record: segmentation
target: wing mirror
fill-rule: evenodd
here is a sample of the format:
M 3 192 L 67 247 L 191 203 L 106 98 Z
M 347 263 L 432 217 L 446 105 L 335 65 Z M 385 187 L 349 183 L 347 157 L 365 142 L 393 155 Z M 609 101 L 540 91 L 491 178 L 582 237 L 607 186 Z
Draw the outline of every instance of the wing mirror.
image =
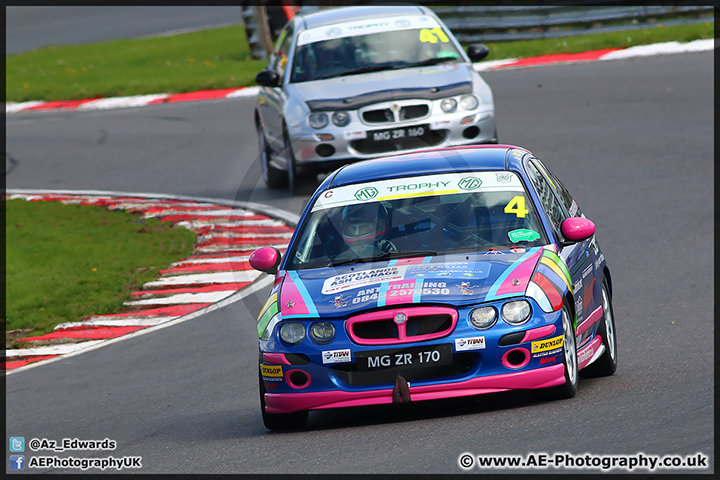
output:
M 472 62 L 478 62 L 486 58 L 489 53 L 489 49 L 486 45 L 482 44 L 472 44 L 467 47 L 467 52 L 468 56 Z
M 276 274 L 282 258 L 280 251 L 274 247 L 261 247 L 253 252 L 250 256 L 249 261 L 252 268 L 270 274 Z
M 583 217 L 572 217 L 567 219 L 562 223 L 561 228 L 563 236 L 571 243 L 579 242 L 587 239 L 594 235 L 596 228 L 593 222 Z
M 273 70 L 263 70 L 256 75 L 255 80 L 257 84 L 262 86 L 269 87 L 278 87 L 280 78 L 277 72 Z

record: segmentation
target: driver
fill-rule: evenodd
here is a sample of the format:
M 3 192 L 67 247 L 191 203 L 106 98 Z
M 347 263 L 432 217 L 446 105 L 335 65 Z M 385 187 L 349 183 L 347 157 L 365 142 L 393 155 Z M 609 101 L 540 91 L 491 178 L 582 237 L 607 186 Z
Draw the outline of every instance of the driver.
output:
M 347 69 L 343 57 L 343 51 L 341 39 L 333 39 L 316 44 L 314 50 L 316 61 L 316 78 L 334 75 Z
M 385 238 L 388 230 L 388 215 L 386 207 L 381 203 L 366 203 L 346 206 L 343 210 L 341 218 L 341 235 L 353 251 L 357 252 L 363 249 L 375 249 L 385 252 L 394 252 L 398 250 L 393 243 Z

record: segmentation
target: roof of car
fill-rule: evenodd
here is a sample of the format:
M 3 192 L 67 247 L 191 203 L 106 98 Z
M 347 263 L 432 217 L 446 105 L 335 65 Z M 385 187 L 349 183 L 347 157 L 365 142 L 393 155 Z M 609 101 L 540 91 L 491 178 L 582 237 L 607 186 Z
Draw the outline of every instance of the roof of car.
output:
M 477 145 L 464 147 L 452 147 L 400 155 L 369 160 L 347 165 L 336 171 L 329 180 L 328 188 L 357 183 L 411 176 L 479 170 L 505 170 L 520 171 L 520 160 L 524 155 L 531 152 L 523 148 L 510 145 Z M 519 150 L 523 155 L 509 155 L 512 150 Z
M 356 21 L 366 19 L 382 17 L 425 14 L 430 12 L 427 8 L 416 5 L 370 6 L 353 6 L 323 9 L 301 16 L 301 26 L 304 22 L 303 28 L 307 29 L 348 21 Z

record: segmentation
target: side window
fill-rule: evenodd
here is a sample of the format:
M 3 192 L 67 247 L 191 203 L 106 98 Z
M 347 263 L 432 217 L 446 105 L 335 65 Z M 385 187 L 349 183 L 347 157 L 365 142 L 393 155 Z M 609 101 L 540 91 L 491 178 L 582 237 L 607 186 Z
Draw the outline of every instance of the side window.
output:
M 532 161 L 527 162 L 527 173 L 539 197 L 545 211 L 552 225 L 553 230 L 558 238 L 563 238 L 560 226 L 562 222 L 566 219 L 566 215 L 562 207 L 552 191 L 552 188 L 546 177 L 542 174 L 538 166 Z
M 578 205 L 565 187 L 553 173 L 538 159 L 532 160 L 537 163 L 538 168 L 542 169 L 549 179 L 550 178 L 556 193 L 564 205 L 566 210 L 571 217 L 575 216 L 579 217 L 582 214 Z
M 270 68 L 276 71 L 281 78 L 284 76 L 285 68 L 287 63 L 291 45 L 293 38 L 293 30 L 292 25 L 288 25 L 280 34 L 274 48 Z

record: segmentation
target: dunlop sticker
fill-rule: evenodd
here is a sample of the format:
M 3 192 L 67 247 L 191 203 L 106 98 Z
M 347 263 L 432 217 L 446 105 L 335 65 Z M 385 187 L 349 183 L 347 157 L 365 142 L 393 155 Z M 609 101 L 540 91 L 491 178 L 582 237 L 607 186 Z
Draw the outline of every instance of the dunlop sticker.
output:
M 283 377 L 282 366 L 278 365 L 270 365 L 260 364 L 262 376 L 267 377 Z
M 563 346 L 563 336 L 561 335 L 556 337 L 549 339 L 537 341 L 531 343 L 531 353 L 536 353 L 557 348 Z

